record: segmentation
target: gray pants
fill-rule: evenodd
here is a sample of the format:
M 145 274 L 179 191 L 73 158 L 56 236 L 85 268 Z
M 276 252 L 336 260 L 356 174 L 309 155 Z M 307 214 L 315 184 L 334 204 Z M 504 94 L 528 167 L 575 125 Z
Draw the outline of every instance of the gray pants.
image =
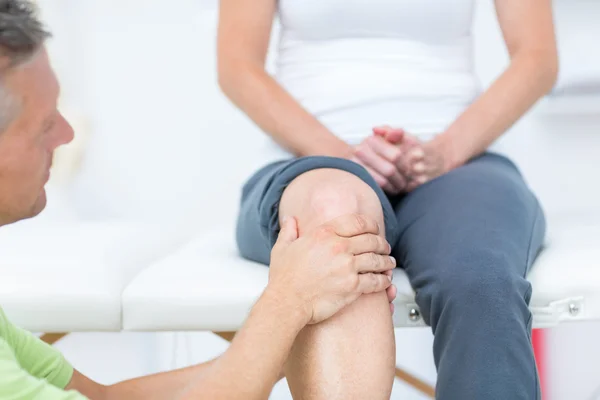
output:
M 416 293 L 416 299 L 423 317 L 434 332 L 434 358 L 438 370 L 437 399 L 458 400 L 528 400 L 541 398 L 537 372 L 531 342 L 531 314 L 527 307 L 533 290 L 525 277 L 543 243 L 545 232 L 545 218 L 539 204 L 513 163 L 504 157 L 489 152 L 463 166 L 420 187 L 408 195 L 388 197 L 364 169 L 351 161 L 327 157 L 309 157 L 272 163 L 259 171 L 243 187 L 241 208 L 237 228 L 237 244 L 243 257 L 266 264 L 278 233 L 278 205 L 284 189 L 297 176 L 307 171 L 322 168 L 335 168 L 352 173 L 371 186 L 381 200 L 386 226 L 386 235 L 400 266 L 404 268 Z

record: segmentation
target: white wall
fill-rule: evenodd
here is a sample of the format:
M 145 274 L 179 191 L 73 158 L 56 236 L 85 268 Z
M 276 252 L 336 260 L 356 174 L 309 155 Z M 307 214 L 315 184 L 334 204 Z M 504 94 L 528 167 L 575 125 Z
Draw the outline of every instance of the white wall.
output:
M 72 205 L 77 212 L 89 218 L 117 217 L 143 219 L 172 219 L 183 225 L 201 230 L 233 220 L 237 206 L 237 188 L 251 168 L 239 163 L 239 159 L 258 158 L 258 144 L 262 138 L 261 133 L 220 95 L 215 79 L 214 36 L 215 21 L 214 2 L 182 0 L 168 8 L 159 0 L 133 1 L 41 0 L 56 36 L 52 49 L 57 68 L 66 89 L 66 102 L 88 121 L 87 146 L 80 175 L 74 180 L 70 190 Z M 550 115 L 554 109 L 565 109 L 559 99 L 539 107 L 512 130 L 503 141 L 507 152 L 517 159 L 548 210 L 554 213 L 575 213 L 597 208 L 600 192 L 595 182 L 600 169 L 596 149 L 600 148 L 600 113 Z M 200 333 L 177 336 L 180 349 L 173 354 L 173 334 L 77 334 L 59 345 L 80 369 L 99 380 L 109 382 L 209 359 L 225 348 L 222 340 Z M 600 324 L 556 329 L 550 340 L 567 351 L 553 351 L 553 399 L 580 399 L 589 394 L 597 381 L 593 367 L 600 356 L 592 347 L 593 339 L 600 334 Z M 507 60 L 490 1 L 481 1 L 476 26 L 478 71 L 484 82 L 489 82 L 501 71 Z M 427 330 L 398 331 L 398 362 L 429 381 L 434 381 L 435 375 L 430 350 L 432 339 Z M 564 1 L 558 4 L 560 32 L 582 25 L 582 19 L 600 15 L 600 3 Z M 398 385 L 394 392 L 394 399 L 421 399 L 415 392 Z M 577 348 L 588 347 L 586 352 L 572 352 L 573 335 L 583 333 L 587 340 L 577 339 Z M 586 51 L 586 62 L 600 66 L 598 52 Z M 280 385 L 272 398 L 290 398 L 284 386 Z M 588 7 L 580 14 L 573 12 L 579 7 Z M 117 367 L 113 362 L 117 355 L 120 360 Z

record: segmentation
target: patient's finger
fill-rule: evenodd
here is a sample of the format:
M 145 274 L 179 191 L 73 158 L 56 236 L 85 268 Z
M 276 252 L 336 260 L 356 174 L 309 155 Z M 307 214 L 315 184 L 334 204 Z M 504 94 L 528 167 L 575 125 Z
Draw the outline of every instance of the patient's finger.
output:
M 374 149 L 368 145 L 358 146 L 355 152 L 357 156 L 364 165 L 371 168 L 385 179 L 386 183 L 382 187 L 387 192 L 394 194 L 399 193 L 402 189 L 402 187 L 398 187 L 391 182 L 391 178 L 397 170 L 397 166 L 392 163 L 380 155 L 376 153 Z
M 383 137 L 388 133 L 388 131 L 392 129 L 392 127 L 388 125 L 381 125 L 383 126 L 378 126 L 373 128 L 373 133 L 376 135 Z
M 385 125 L 385 126 L 373 128 L 374 134 L 383 138 L 387 141 L 393 144 L 399 144 L 403 139 L 405 134 L 405 130 L 401 128 L 393 128 L 389 125 Z
M 366 139 L 366 141 L 373 150 L 378 154 L 394 165 L 402 158 L 402 150 L 397 146 L 387 141 L 383 137 L 377 136 L 373 136 Z
M 387 142 L 383 138 L 377 137 L 373 137 L 369 142 L 370 145 L 375 153 L 387 160 L 390 164 L 385 171 L 385 176 L 396 190 L 401 191 L 406 187 L 406 181 L 399 169 L 398 165 L 402 159 L 402 151 L 396 146 Z
M 365 165 L 362 161 L 355 157 L 354 156 L 351 160 L 356 163 L 360 165 L 367 170 L 367 171 L 374 179 L 379 187 L 381 187 L 385 189 L 385 186 L 389 184 L 385 178 L 369 167 Z
M 415 145 L 408 153 L 406 159 L 409 164 L 413 165 L 419 162 L 422 162 L 425 158 L 425 153 L 421 145 Z

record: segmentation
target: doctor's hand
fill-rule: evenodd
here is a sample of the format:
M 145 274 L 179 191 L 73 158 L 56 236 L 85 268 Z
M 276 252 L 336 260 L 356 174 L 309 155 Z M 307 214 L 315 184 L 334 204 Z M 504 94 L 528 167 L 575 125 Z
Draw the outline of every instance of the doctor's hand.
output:
M 396 289 L 392 284 L 392 271 L 396 266 L 395 260 L 389 256 L 391 249 L 386 240 L 380 236 L 380 225 L 373 219 L 366 216 L 352 214 L 339 217 L 316 228 L 299 238 L 297 222 L 293 217 L 287 218 L 282 224 L 278 239 L 272 251 L 268 289 L 277 291 L 282 297 L 294 302 L 294 306 L 306 313 L 306 324 L 315 324 L 329 318 L 364 294 L 386 291 L 390 302 L 395 298 Z

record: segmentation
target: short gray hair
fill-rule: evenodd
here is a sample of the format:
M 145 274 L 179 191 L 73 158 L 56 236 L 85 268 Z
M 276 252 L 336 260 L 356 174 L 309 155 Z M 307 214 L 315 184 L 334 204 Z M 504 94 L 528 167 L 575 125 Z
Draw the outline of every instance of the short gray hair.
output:
M 14 114 L 14 100 L 2 82 L 7 69 L 14 68 L 28 61 L 37 54 L 50 34 L 38 18 L 37 8 L 30 0 L 0 0 L 0 60 L 5 69 L 0 71 L 0 132 L 5 128 Z
M 13 66 L 25 62 L 35 55 L 50 35 L 37 16 L 37 9 L 30 0 L 0 0 L 0 57 L 5 57 L 9 59 L 9 65 Z

